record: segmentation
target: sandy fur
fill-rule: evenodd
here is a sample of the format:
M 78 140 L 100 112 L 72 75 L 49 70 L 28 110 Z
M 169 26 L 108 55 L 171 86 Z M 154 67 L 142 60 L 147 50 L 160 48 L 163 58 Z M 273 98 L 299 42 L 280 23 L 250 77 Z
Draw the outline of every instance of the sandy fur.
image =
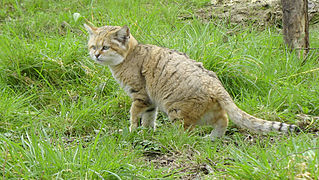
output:
M 191 59 L 185 54 L 165 48 L 152 45 L 147 45 L 139 44 L 136 40 L 129 32 L 128 27 L 106 26 L 98 28 L 86 26 L 90 36 L 88 43 L 90 54 L 96 53 L 99 49 L 92 50 L 92 46 L 101 48 L 104 45 L 110 47 L 108 51 L 99 51 L 104 58 L 103 65 L 108 65 L 114 77 L 132 99 L 132 103 L 130 111 L 130 130 L 137 128 L 141 118 L 143 126 L 155 128 L 156 124 L 155 122 L 158 109 L 167 114 L 170 120 L 182 121 L 185 129 L 191 129 L 196 125 L 210 125 L 215 128 L 211 133 L 210 138 L 214 140 L 224 135 L 228 124 L 228 115 L 233 122 L 241 127 L 245 128 L 258 132 L 281 131 L 286 132 L 294 130 L 297 126 L 278 122 L 264 120 L 251 116 L 238 108 L 233 101 L 214 72 L 204 69 L 202 64 Z M 111 53 L 116 53 L 123 58 L 121 62 L 113 63 L 109 61 Z

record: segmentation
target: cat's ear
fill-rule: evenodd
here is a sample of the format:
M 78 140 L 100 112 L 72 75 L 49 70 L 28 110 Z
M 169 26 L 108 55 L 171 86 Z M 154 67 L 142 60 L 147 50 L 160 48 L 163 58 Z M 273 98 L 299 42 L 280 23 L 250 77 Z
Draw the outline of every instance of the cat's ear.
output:
M 88 32 L 91 37 L 95 32 L 96 28 L 88 25 L 86 24 L 84 24 L 84 26 Z
M 126 25 L 122 27 L 122 28 L 115 32 L 115 38 L 114 36 L 115 40 L 116 40 L 120 43 L 124 45 L 125 43 L 126 45 L 126 43 L 130 37 L 130 31 L 129 29 Z

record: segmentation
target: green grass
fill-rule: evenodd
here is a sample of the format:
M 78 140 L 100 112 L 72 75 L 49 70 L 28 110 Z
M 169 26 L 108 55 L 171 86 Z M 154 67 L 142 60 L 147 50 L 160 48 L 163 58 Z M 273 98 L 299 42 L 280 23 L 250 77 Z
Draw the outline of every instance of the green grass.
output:
M 174 1 L 169 0 L 163 1 L 138 0 L 130 1 L 85 1 L 5 0 L 0 2 L 0 147 L 0 177 L 8 179 L 152 179 L 200 178 L 205 179 L 292 179 L 301 178 L 318 179 L 319 149 L 318 139 L 319 89 L 318 50 L 312 50 L 304 64 L 297 56 L 284 48 L 282 34 L 272 27 L 261 31 L 257 28 L 238 25 L 231 25 L 217 19 L 204 24 L 200 19 L 182 20 L 179 17 L 185 14 L 193 14 L 196 9 L 209 4 L 210 0 Z M 308 131 L 297 135 L 281 135 L 273 133 L 266 135 L 251 134 L 231 124 L 224 139 L 213 143 L 201 137 L 210 132 L 211 127 L 201 127 L 192 132 L 184 132 L 180 124 L 173 124 L 164 116 L 160 115 L 158 119 L 158 128 L 156 132 L 141 128 L 135 133 L 128 133 L 130 100 L 112 77 L 107 67 L 99 66 L 89 59 L 86 45 L 87 41 L 87 34 L 82 25 L 86 19 L 98 26 L 109 24 L 114 25 L 128 25 L 133 35 L 142 43 L 153 44 L 178 50 L 186 53 L 193 59 L 203 62 L 205 67 L 216 72 L 226 88 L 234 98 L 237 105 L 249 113 L 261 118 L 303 125 Z M 313 26 L 310 36 L 310 47 L 319 47 L 319 34 Z M 80 18 L 74 19 L 74 13 L 80 13 Z

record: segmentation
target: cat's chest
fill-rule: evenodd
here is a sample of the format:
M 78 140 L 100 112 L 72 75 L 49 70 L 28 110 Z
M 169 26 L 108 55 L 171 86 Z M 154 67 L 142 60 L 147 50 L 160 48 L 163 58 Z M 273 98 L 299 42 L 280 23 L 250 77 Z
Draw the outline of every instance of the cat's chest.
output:
M 145 88 L 145 86 L 141 77 L 137 72 L 131 71 L 115 71 L 111 69 L 110 68 L 113 77 L 117 82 L 131 98 L 132 96 L 132 94 L 141 90 Z

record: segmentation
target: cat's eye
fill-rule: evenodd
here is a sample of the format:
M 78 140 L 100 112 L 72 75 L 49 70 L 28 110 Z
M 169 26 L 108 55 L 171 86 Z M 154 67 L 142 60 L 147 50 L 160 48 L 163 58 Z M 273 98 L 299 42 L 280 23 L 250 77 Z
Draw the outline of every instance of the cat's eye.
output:
M 104 46 L 103 45 L 102 50 L 108 50 L 109 48 L 109 46 Z
M 91 48 L 94 50 L 96 50 L 96 46 L 92 45 Z

